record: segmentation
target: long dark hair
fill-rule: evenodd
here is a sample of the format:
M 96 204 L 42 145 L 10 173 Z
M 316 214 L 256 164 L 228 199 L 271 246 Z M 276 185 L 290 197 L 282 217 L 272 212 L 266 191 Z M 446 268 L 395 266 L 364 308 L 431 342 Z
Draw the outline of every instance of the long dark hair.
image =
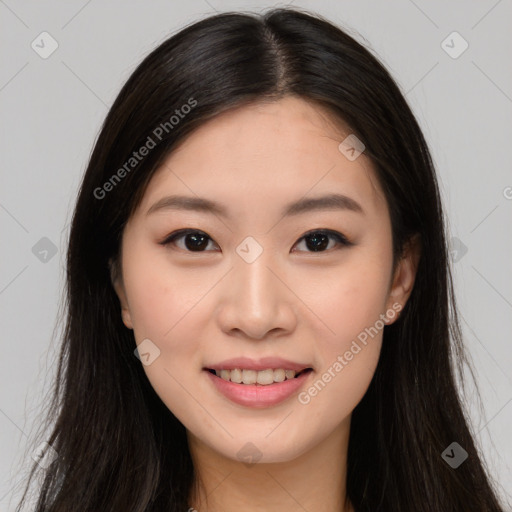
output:
M 273 9 L 263 14 L 223 12 L 190 25 L 162 43 L 144 59 L 125 84 L 108 113 L 92 153 L 79 193 L 70 231 L 66 291 L 67 320 L 48 420 L 52 427 L 48 442 L 59 455 L 44 473 L 35 511 L 39 512 L 100 511 L 185 511 L 195 473 L 188 448 L 185 428 L 156 395 L 134 353 L 134 333 L 124 327 L 111 279 L 119 270 L 116 265 L 123 227 L 138 205 L 154 172 L 185 137 L 207 120 L 226 110 L 260 101 L 273 101 L 291 94 L 328 109 L 334 117 L 347 124 L 366 147 L 365 153 L 373 162 L 390 210 L 395 263 L 413 234 L 421 238 L 422 252 L 414 288 L 399 321 L 385 328 L 380 360 L 370 387 L 353 412 L 348 455 L 347 496 L 358 511 L 431 512 L 503 511 L 473 440 L 456 386 L 465 358 L 453 292 L 442 207 L 431 156 L 416 119 L 389 73 L 369 50 L 323 18 L 299 9 Z M 468 453 L 468 457 L 456 470 L 440 454 L 454 441 Z M 133 153 L 147 143 L 150 136 L 155 146 L 133 166 Z M 34 464 L 29 481 L 33 479 L 38 466 Z

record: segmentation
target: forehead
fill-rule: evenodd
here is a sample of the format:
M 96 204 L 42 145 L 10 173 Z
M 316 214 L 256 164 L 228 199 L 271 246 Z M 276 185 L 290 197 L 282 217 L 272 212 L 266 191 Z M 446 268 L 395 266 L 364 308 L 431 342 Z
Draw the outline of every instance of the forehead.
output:
M 339 144 L 351 133 L 350 128 L 319 105 L 294 97 L 287 97 L 275 102 L 262 102 L 234 109 L 219 115 L 206 122 L 189 135 L 169 156 L 150 182 L 140 207 L 145 213 L 152 204 L 167 194 L 176 193 L 212 198 L 225 205 L 236 214 L 242 215 L 248 211 L 261 213 L 272 203 L 279 208 L 304 196 L 315 196 L 339 192 L 382 214 L 385 200 L 377 182 L 371 162 L 363 153 L 352 162 L 339 150 Z

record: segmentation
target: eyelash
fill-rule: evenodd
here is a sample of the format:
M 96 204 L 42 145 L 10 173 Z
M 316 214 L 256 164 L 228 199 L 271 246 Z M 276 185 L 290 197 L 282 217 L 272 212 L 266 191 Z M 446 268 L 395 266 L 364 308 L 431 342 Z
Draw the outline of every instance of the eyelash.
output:
M 344 235 L 336 231 L 325 229 L 316 229 L 308 232 L 301 237 L 298 242 L 299 242 L 308 237 L 315 234 L 326 235 L 335 240 L 342 246 L 349 247 L 353 245 Z M 161 242 L 158 243 L 163 246 L 167 246 L 173 243 L 178 239 L 190 234 L 199 234 L 208 238 L 212 241 L 214 240 L 206 233 L 196 229 L 182 229 L 172 233 Z M 312 254 L 319 253 L 331 252 L 333 248 L 321 251 L 299 251 L 302 252 L 307 252 Z M 193 253 L 198 253 L 211 252 L 209 251 L 192 251 L 185 249 L 181 249 L 186 252 Z

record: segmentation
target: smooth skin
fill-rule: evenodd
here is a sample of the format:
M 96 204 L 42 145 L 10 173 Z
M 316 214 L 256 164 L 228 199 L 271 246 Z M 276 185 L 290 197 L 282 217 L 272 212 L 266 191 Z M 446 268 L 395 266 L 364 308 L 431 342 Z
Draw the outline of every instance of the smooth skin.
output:
M 124 228 L 121 252 L 121 277 L 113 283 L 121 303 L 123 323 L 133 331 L 137 345 L 148 338 L 161 352 L 144 370 L 156 393 L 187 429 L 190 450 L 201 485 L 190 495 L 190 506 L 201 512 L 217 512 L 305 510 L 318 512 L 353 511 L 350 504 L 344 507 L 347 452 L 351 413 L 365 394 L 376 368 L 382 344 L 382 329 L 306 404 L 298 402 L 297 394 L 272 407 L 254 408 L 234 404 L 215 389 L 203 368 L 237 356 L 253 358 L 277 356 L 313 367 L 304 388 L 308 390 L 349 348 L 358 335 L 395 307 L 403 308 L 412 290 L 420 252 L 419 243 L 410 243 L 393 276 L 392 235 L 388 206 L 371 164 L 364 152 L 352 162 L 337 146 L 352 132 L 318 105 L 290 95 L 276 102 L 262 102 L 223 113 L 203 124 L 177 147 L 150 181 L 141 204 Z M 283 217 L 281 212 L 290 202 L 335 193 L 344 194 L 360 204 L 363 213 L 346 209 L 330 209 Z M 211 199 L 223 205 L 229 216 L 168 208 L 146 213 L 161 198 L 176 194 Z M 338 232 L 354 244 L 348 247 L 329 237 L 317 253 L 307 233 L 324 228 Z M 250 264 L 235 250 L 248 237 L 253 237 L 264 252 Z M 194 250 L 198 243 L 185 234 L 167 245 L 160 244 L 173 232 L 187 227 L 208 236 L 199 250 Z M 251 442 L 259 462 L 246 465 L 236 453 Z

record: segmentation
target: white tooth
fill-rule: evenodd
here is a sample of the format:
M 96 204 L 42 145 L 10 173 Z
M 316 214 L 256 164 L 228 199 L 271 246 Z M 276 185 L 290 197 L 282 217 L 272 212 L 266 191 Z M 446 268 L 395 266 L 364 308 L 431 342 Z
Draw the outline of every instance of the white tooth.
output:
M 287 379 L 293 379 L 297 372 L 294 370 L 274 369 L 269 369 L 261 371 L 239 369 L 227 370 L 215 370 L 216 375 L 224 380 L 236 383 L 241 383 L 249 385 L 253 385 L 257 383 L 261 385 L 269 385 L 275 382 L 282 382 Z
M 263 385 L 265 385 L 272 384 L 274 380 L 274 373 L 272 369 L 266 369 L 268 370 L 258 371 L 257 374 L 257 383 Z
M 273 371 L 273 380 L 276 382 L 283 382 L 285 379 L 285 370 L 281 369 L 277 369 Z
M 232 370 L 231 371 L 231 382 L 238 383 L 242 383 L 242 371 L 239 369 L 234 369 Z
M 295 370 L 285 370 L 285 375 L 286 379 L 290 379 L 294 378 L 296 374 Z
M 244 384 L 255 384 L 257 379 L 257 372 L 253 370 L 244 370 L 246 369 L 242 370 L 242 380 Z

